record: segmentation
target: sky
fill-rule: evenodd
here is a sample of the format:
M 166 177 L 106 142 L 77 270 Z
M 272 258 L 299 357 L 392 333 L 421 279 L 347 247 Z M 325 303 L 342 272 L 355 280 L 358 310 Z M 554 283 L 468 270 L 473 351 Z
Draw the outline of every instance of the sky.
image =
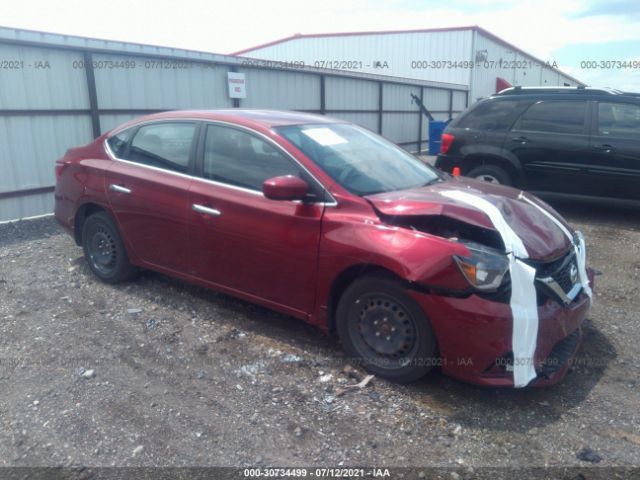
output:
M 289 0 L 258 1 L 254 0 L 158 0 L 152 1 L 110 0 L 106 2 L 83 0 L 0 0 L 0 25 L 5 26 L 221 53 L 228 53 L 298 33 L 315 33 L 374 30 L 394 30 L 478 25 L 544 61 L 556 62 L 561 70 L 590 85 L 640 91 L 640 68 L 581 68 L 583 61 L 619 61 L 640 60 L 640 0 L 593 1 L 589 0 L 525 0 L 521 1 L 487 0 L 464 1 L 460 0 L 323 0 L 319 1 Z

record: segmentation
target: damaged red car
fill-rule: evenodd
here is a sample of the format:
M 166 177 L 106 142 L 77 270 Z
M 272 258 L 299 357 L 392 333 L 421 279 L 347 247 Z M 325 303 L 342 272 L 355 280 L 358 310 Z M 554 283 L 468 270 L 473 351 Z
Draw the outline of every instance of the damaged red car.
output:
M 150 269 L 229 294 L 302 319 L 338 336 L 350 360 L 378 376 L 400 382 L 416 381 L 434 367 L 460 380 L 490 386 L 550 385 L 562 379 L 579 345 L 582 322 L 590 307 L 593 274 L 585 265 L 584 240 L 555 211 L 535 197 L 508 187 L 449 176 L 428 166 L 395 145 L 364 128 L 335 119 L 301 113 L 236 109 L 232 110 L 167 112 L 140 118 L 120 126 L 85 146 L 71 149 L 56 163 L 55 217 L 83 249 L 89 267 L 102 281 L 113 283 L 130 279 L 141 269 Z

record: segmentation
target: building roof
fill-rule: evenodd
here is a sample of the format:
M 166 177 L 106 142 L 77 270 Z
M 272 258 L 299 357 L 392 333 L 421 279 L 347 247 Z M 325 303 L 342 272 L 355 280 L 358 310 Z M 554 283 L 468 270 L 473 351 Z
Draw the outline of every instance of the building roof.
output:
M 0 25 L 0 44 L 11 44 L 89 52 L 135 56 L 149 56 L 168 59 L 183 59 L 196 62 L 203 62 L 242 68 L 263 68 L 267 70 L 286 70 L 292 72 L 324 73 L 333 76 L 367 79 L 392 83 L 410 84 L 445 88 L 456 90 L 467 91 L 468 87 L 464 85 L 411 78 L 392 77 L 375 73 L 356 72 L 333 69 L 325 69 L 308 66 L 300 66 L 295 68 L 281 67 L 275 62 L 273 66 L 258 64 L 254 66 L 246 57 L 202 51 L 129 42 L 118 40 L 112 40 L 24 29 Z
M 440 28 L 418 29 L 377 31 L 360 31 L 328 33 L 306 34 L 297 33 L 293 35 L 255 46 L 234 52 L 230 55 L 242 55 L 271 46 L 299 39 L 312 38 L 343 37 L 350 36 L 384 35 L 393 34 L 430 33 L 461 31 L 474 31 L 479 33 L 488 38 L 541 64 L 548 63 L 526 52 L 520 48 L 481 27 L 477 25 L 470 25 L 468 26 L 463 26 Z M 585 85 L 584 83 L 554 67 L 549 66 L 550 69 L 572 80 L 580 85 Z
M 473 26 L 463 26 L 459 27 L 438 28 L 426 29 L 393 30 L 377 31 L 363 31 L 343 32 L 325 33 L 307 34 L 297 33 L 293 35 L 262 44 L 237 51 L 230 55 L 242 55 L 246 53 L 264 48 L 270 46 L 287 42 L 293 40 L 305 38 L 316 38 L 335 37 L 354 36 L 377 35 L 395 34 L 418 33 L 448 32 L 455 31 L 473 30 L 481 27 Z

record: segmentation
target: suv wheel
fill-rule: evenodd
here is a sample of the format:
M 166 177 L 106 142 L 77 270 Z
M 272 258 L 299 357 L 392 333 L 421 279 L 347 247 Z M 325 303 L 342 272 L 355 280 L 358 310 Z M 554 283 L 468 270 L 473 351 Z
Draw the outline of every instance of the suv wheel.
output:
M 506 172 L 503 168 L 493 165 L 483 165 L 472 169 L 465 175 L 469 177 L 490 183 L 507 185 L 508 186 L 513 186 L 513 182 L 508 172 Z
M 137 268 L 130 263 L 122 240 L 114 223 L 106 212 L 98 212 L 88 217 L 83 224 L 82 233 L 82 242 L 85 258 L 94 274 L 106 283 L 117 283 L 133 277 L 137 272 Z
M 344 349 L 353 362 L 374 374 L 392 381 L 403 383 L 414 381 L 425 375 L 437 362 L 437 349 L 435 336 L 427 318 L 420 307 L 407 293 L 404 287 L 395 280 L 382 276 L 369 276 L 357 280 L 349 286 L 340 299 L 337 310 L 337 326 L 338 334 Z

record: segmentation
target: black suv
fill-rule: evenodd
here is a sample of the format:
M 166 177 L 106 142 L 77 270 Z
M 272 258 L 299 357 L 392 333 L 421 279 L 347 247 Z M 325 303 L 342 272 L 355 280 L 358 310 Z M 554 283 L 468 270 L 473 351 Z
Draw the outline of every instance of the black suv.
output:
M 640 201 L 640 95 L 616 90 L 579 87 L 553 88 L 525 88 L 515 87 L 478 102 L 452 121 L 445 130 L 436 166 L 450 174 L 457 166 L 462 175 L 509 185 L 547 195 L 603 197 L 613 199 Z

